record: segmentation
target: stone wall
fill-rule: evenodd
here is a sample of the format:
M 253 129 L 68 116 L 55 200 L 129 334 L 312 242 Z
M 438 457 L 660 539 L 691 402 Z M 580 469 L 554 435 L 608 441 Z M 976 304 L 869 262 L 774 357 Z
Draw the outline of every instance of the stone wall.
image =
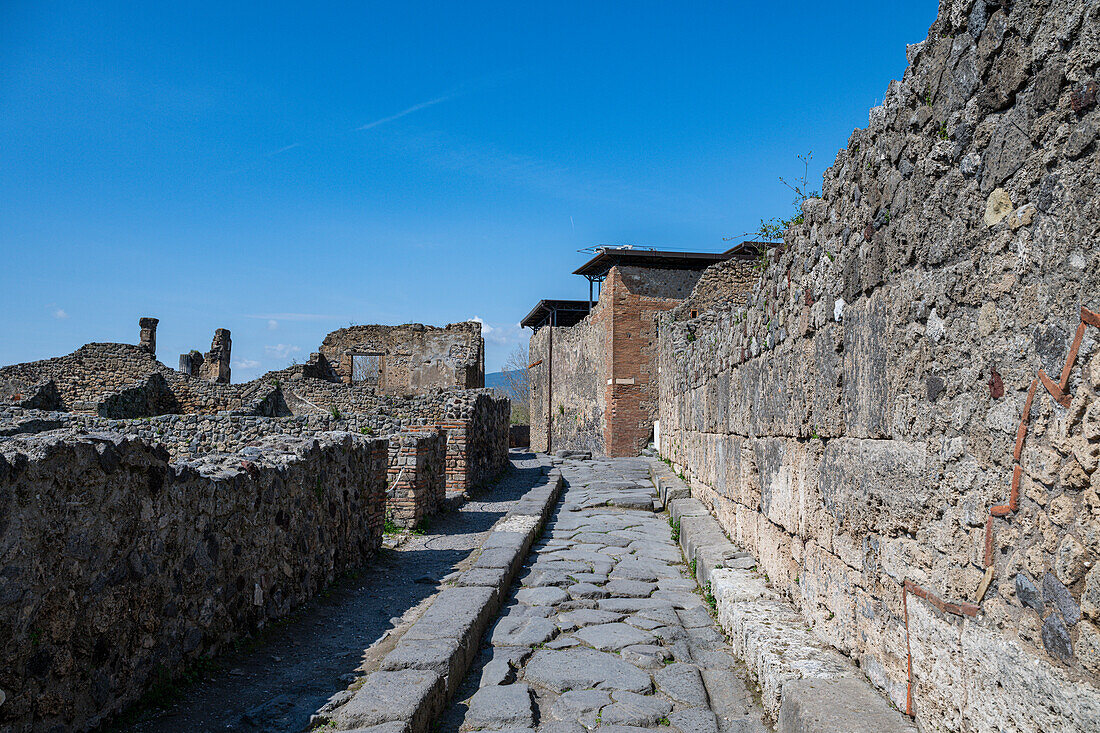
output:
M 605 381 L 609 363 L 607 325 L 609 307 L 601 300 L 583 320 L 571 327 L 543 326 L 531 336 L 528 356 L 533 366 L 529 368 L 531 425 L 530 439 L 532 450 L 544 452 L 559 449 L 590 450 L 599 455 L 604 452 L 606 401 Z
M 172 464 L 165 449 L 119 434 L 75 435 L 65 432 L 0 439 L 0 685 L 7 698 L 0 708 L 0 727 L 13 730 L 86 730 L 133 702 L 152 682 L 226 646 L 231 641 L 291 612 L 346 569 L 361 566 L 380 545 L 385 495 L 386 442 L 346 433 L 323 433 L 311 438 L 274 437 L 232 454 L 214 455 L 189 464 Z
M 399 527 L 415 527 L 425 518 L 436 513 L 442 508 L 446 495 L 446 472 L 447 434 L 440 431 L 430 430 L 403 433 L 390 437 L 389 449 L 387 517 Z
M 508 442 L 511 407 L 510 401 L 487 389 L 481 390 L 463 390 L 450 393 L 440 421 L 429 425 L 446 432 L 446 489 L 448 493 L 458 493 L 486 485 L 497 479 L 509 467 Z
M 910 67 L 824 175 L 823 198 L 806 201 L 803 221 L 790 229 L 744 307 L 679 312 L 661 326 L 661 453 L 683 469 L 733 540 L 755 552 L 772 583 L 794 601 L 817 634 L 857 660 L 863 671 L 925 730 L 1097 730 L 1100 726 L 1100 515 L 1100 281 L 1096 80 L 1100 58 L 1100 5 L 1079 0 L 1010 4 L 944 0 L 927 40 L 908 49 Z
M 321 345 L 320 352 L 331 366 L 340 381 L 348 384 L 358 379 L 354 373 L 353 357 L 361 356 L 373 358 L 367 379 L 381 391 L 397 393 L 417 393 L 439 388 L 484 388 L 484 347 L 480 323 L 469 321 L 440 328 L 418 324 L 407 324 L 400 326 L 360 325 L 340 329 L 327 335 Z

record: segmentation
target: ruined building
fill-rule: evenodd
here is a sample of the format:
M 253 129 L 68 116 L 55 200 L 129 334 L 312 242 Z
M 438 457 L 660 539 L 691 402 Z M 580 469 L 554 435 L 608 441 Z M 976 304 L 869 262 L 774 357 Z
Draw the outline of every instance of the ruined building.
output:
M 531 444 L 534 450 L 586 450 L 611 456 L 634 456 L 650 442 L 657 413 L 657 316 L 684 301 L 704 276 L 712 289 L 735 297 L 745 291 L 757 273 L 752 266 L 763 246 L 749 241 L 720 254 L 604 248 L 574 273 L 589 279 L 590 301 L 542 300 L 520 323 L 534 331 L 529 349 Z M 593 283 L 600 283 L 598 302 L 591 303 Z M 729 263 L 722 269 L 703 270 L 715 263 Z
M 468 323 L 439 328 L 420 325 L 351 327 L 330 334 L 308 363 L 291 366 L 243 384 L 230 383 L 230 333 L 218 328 L 209 352 L 183 355 L 178 372 L 156 360 L 156 318 L 141 318 L 139 344 L 92 343 L 62 357 L 0 368 L 0 684 L 0 730 L 89 730 L 137 700 L 161 672 L 172 675 L 273 619 L 283 618 L 348 569 L 362 567 L 381 545 L 383 524 L 413 527 L 471 489 L 491 483 L 508 466 L 509 401 L 485 389 L 480 324 Z M 374 358 L 374 378 L 357 360 Z

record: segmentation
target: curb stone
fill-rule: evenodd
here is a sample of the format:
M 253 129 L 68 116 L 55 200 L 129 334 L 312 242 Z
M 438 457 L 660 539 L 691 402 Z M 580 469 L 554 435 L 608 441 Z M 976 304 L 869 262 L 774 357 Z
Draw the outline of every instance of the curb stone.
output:
M 544 475 L 489 532 L 472 567 L 457 577 L 452 586 L 443 589 L 382 660 L 379 671 L 373 672 L 345 704 L 332 711 L 327 717 L 340 730 L 379 733 L 424 733 L 460 684 L 477 652 L 479 642 L 490 621 L 497 615 L 502 598 L 502 590 L 510 587 L 532 544 L 541 534 L 544 524 L 561 493 L 563 485 L 560 469 L 544 469 Z
M 846 656 L 816 637 L 797 611 L 764 581 L 752 568 L 757 564 L 752 554 L 738 549 L 727 537 L 711 513 L 664 464 L 652 460 L 650 469 L 673 522 L 679 522 L 679 544 L 688 563 L 695 562 L 698 584 L 709 585 L 717 607 L 717 620 L 738 657 L 745 663 L 761 687 L 761 701 L 768 714 L 778 722 L 777 733 L 824 733 L 841 730 L 856 733 L 916 733 L 916 726 L 881 695 Z

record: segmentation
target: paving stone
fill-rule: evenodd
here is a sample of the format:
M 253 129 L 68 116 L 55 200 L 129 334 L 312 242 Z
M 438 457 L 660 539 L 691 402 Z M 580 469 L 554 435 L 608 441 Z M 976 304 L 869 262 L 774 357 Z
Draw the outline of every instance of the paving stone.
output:
M 698 668 L 694 664 L 672 663 L 654 673 L 654 679 L 659 689 L 671 699 L 692 706 L 706 706 L 708 699 L 706 690 Z
M 652 682 L 650 676 L 616 655 L 585 648 L 561 650 L 539 650 L 534 653 L 524 669 L 524 679 L 560 693 L 569 690 L 597 688 L 645 693 L 652 690 Z
M 601 710 L 601 724 L 614 725 L 653 726 L 668 716 L 674 708 L 670 702 L 662 698 L 654 696 L 646 696 L 630 692 L 618 691 L 611 694 L 614 702 Z
M 671 726 L 682 733 L 718 733 L 719 729 L 715 713 L 703 708 L 690 708 L 675 711 L 669 714 L 668 718 Z
M 623 621 L 637 628 L 645 630 L 650 630 L 666 625 L 659 621 L 648 618 L 638 615 L 631 615 Z
M 631 645 L 623 648 L 619 653 L 622 658 L 644 669 L 660 669 L 672 655 L 666 648 L 656 645 Z
M 608 598 L 597 601 L 597 607 L 602 610 L 627 613 L 636 613 L 644 610 L 667 609 L 672 612 L 674 605 L 666 599 L 652 598 Z
M 583 627 L 573 635 L 594 648 L 604 651 L 616 651 L 630 645 L 654 643 L 654 635 L 623 623 L 609 623 Z
M 625 614 L 593 609 L 579 609 L 560 614 L 557 619 L 559 627 L 566 631 L 595 624 L 603 624 L 621 621 Z
M 595 728 L 598 724 L 600 709 L 612 703 L 610 692 L 597 690 L 577 690 L 564 693 L 550 706 L 549 714 L 553 718 L 560 721 L 574 721 L 582 724 L 588 728 Z
M 607 590 L 596 585 L 588 583 L 577 583 L 565 589 L 569 596 L 575 599 L 597 599 L 607 597 L 609 594 Z
M 523 603 L 533 606 L 553 606 L 565 601 L 568 597 L 566 592 L 560 588 L 555 586 L 545 586 L 547 587 L 529 588 L 522 588 L 516 595 L 517 600 Z
M 611 580 L 604 586 L 604 590 L 608 596 L 621 597 L 636 597 L 638 598 L 647 597 L 657 589 L 656 583 L 624 579 L 620 578 Z
M 493 645 L 510 646 L 535 646 L 546 642 L 551 639 L 557 634 L 558 628 L 555 622 L 548 618 L 513 616 L 507 616 L 500 619 L 493 630 L 490 640 Z
M 526 684 L 518 683 L 506 685 L 481 687 L 471 699 L 465 721 L 466 726 L 499 729 L 509 727 L 531 727 L 534 723 L 534 714 L 530 689 Z

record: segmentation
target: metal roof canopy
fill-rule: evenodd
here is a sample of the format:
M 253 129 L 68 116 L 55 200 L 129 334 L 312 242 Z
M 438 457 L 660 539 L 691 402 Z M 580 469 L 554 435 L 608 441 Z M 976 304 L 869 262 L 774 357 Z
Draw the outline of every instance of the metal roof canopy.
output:
M 539 301 L 526 317 L 520 323 L 521 327 L 536 329 L 549 322 L 556 326 L 573 326 L 590 313 L 590 301 L 582 300 L 557 300 L 545 299 Z
M 605 249 L 572 273 L 590 278 L 601 278 L 615 265 L 629 265 L 665 269 L 701 270 L 716 263 L 729 259 L 731 255 L 727 253 L 684 252 L 632 249 Z

